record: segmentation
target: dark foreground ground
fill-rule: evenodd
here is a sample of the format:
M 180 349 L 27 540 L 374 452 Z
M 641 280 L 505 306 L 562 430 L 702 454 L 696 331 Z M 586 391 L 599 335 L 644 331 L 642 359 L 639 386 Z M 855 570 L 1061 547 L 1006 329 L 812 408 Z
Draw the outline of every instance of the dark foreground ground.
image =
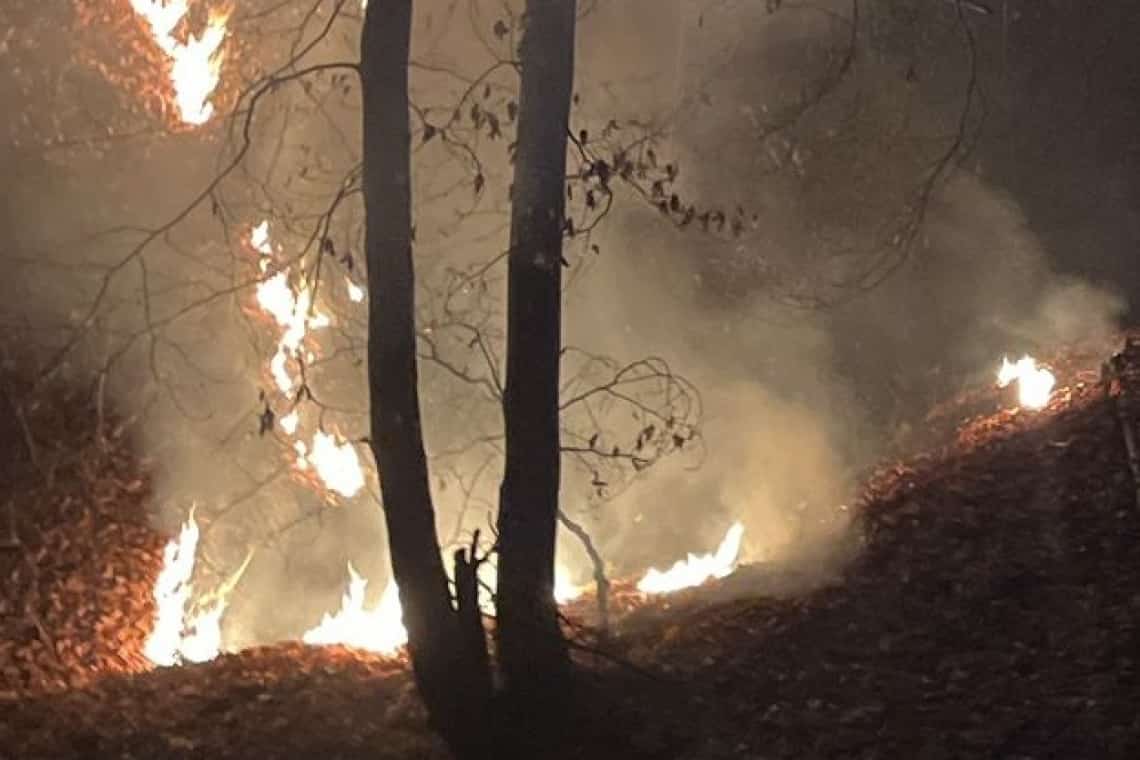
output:
M 876 474 L 856 512 L 862 548 L 832 584 L 779 598 L 757 598 L 754 590 L 773 583 L 770 571 L 749 570 L 718 585 L 644 607 L 626 617 L 613 650 L 653 676 L 586 658 L 583 678 L 606 705 L 545 756 L 604 758 L 1140 758 L 1140 633 L 1140 507 L 1119 420 L 1140 419 L 1140 350 L 1125 355 L 1125 382 L 1113 398 L 1091 373 L 1066 372 L 1048 411 L 992 413 L 995 399 L 935 452 Z M 55 632 L 67 615 L 49 602 L 73 578 L 99 575 L 78 557 L 30 604 L 28 581 L 4 586 L 10 619 L 0 665 L 0 758 L 446 758 L 428 732 L 402 663 L 343 650 L 286 645 L 244 652 L 198 666 L 138 672 L 136 634 L 124 634 L 123 657 L 96 661 L 81 651 L 95 622 Z M 103 612 L 114 606 L 110 580 L 98 601 Z M 9 576 L 23 565 L 10 558 L 0 568 Z M 139 537 L 138 555 L 154 556 Z M 751 588 L 750 598 L 725 599 Z

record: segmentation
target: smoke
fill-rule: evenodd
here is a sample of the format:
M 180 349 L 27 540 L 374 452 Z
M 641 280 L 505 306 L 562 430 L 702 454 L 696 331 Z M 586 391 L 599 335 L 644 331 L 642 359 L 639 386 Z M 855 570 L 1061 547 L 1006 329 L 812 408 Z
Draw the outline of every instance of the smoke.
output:
M 705 208 L 743 207 L 753 220 L 744 234 L 728 243 L 695 228 L 676 231 L 653 210 L 625 211 L 602 235 L 602 257 L 568 295 L 568 339 L 620 357 L 659 353 L 700 388 L 705 412 L 700 453 L 659 464 L 612 504 L 589 509 L 605 553 L 622 573 L 713 547 L 734 519 L 746 524 L 745 561 L 786 561 L 827 573 L 850 547 L 847 524 L 861 475 L 882 456 L 899 454 L 892 443 L 935 404 L 971 385 L 988 384 L 1002 354 L 1094 343 L 1107 348 L 1125 310 L 1122 296 L 1059 272 L 1013 197 L 966 166 L 922 202 L 923 230 L 890 277 L 866 293 L 850 287 L 828 309 L 787 305 L 789 272 L 812 287 L 880 255 L 900 214 L 916 213 L 906 205 L 960 128 L 968 142 L 976 114 L 961 122 L 967 69 L 941 68 L 919 89 L 906 73 L 908 62 L 885 49 L 861 53 L 838 85 L 833 79 L 850 41 L 844 2 L 811 9 L 768 14 L 754 7 L 733 7 L 717 15 L 684 8 L 674 15 L 690 26 L 686 49 L 700 72 L 719 64 L 721 76 L 712 82 L 691 76 L 678 86 L 682 108 L 668 143 L 669 159 L 679 161 L 682 197 Z M 930 43 L 962 56 L 953 19 L 944 19 Z
M 892 450 L 899 429 L 967 385 L 989 383 L 1002 355 L 1112 339 L 1125 299 L 1060 271 L 1012 195 L 978 163 L 965 165 L 924 200 L 922 230 L 892 276 L 865 292 L 835 283 L 882 255 L 922 180 L 958 130 L 968 69 L 953 14 L 930 10 L 924 28 L 931 55 L 915 63 L 897 42 L 901 21 L 873 3 L 858 56 L 849 65 L 850 3 L 831 2 L 767 12 L 761 3 L 630 0 L 596 4 L 582 23 L 575 126 L 597 133 L 610 119 L 664 130 L 657 152 L 680 168 L 677 193 L 704 208 L 743 209 L 748 228 L 738 237 L 675 228 L 641 198 L 626 192 L 585 248 L 571 250 L 565 341 L 621 363 L 655 355 L 700 391 L 700 438 L 600 495 L 589 467 L 566 466 L 563 508 L 591 532 L 613 576 L 627 576 L 715 547 L 732 521 L 745 524 L 744 560 L 790 563 L 824 573 L 847 555 L 850 510 L 863 471 Z M 203 564 L 222 578 L 257 547 L 225 618 L 227 643 L 236 645 L 296 636 L 338 604 L 350 559 L 378 598 L 388 572 L 382 520 L 373 490 L 334 506 L 294 479 L 289 450 L 257 427 L 273 389 L 262 373 L 274 346 L 273 330 L 250 315 L 248 228 L 267 217 L 282 250 L 295 255 L 312 242 L 313 222 L 359 156 L 355 92 L 328 85 L 319 104 L 301 87 L 283 88 L 256 122 L 257 141 L 242 171 L 217 192 L 218 213 L 205 206 L 148 248 L 146 272 L 136 264 L 117 274 L 93 340 L 85 342 L 74 363 L 98 368 L 135 334 L 104 391 L 118 408 L 140 416 L 139 449 L 154 461 L 156 521 L 172 532 L 194 502 L 203 523 Z M 39 327 L 75 324 L 108 270 L 139 238 L 138 232 L 91 238 L 110 226 L 167 219 L 209 178 L 234 143 L 201 141 L 194 134 L 21 165 L 28 182 L 5 198 L 12 276 L 2 286 L 8 308 Z M 488 193 L 473 199 L 469 168 L 438 137 L 429 143 L 420 136 L 416 148 L 416 214 L 422 324 L 430 328 L 445 304 L 482 329 L 491 350 L 502 350 L 503 271 L 491 268 L 485 288 L 456 288 L 459 273 L 502 252 L 509 167 L 505 141 L 479 143 Z M 497 502 L 499 413 L 489 372 L 470 336 L 449 334 L 440 321 L 434 332 L 451 367 L 424 360 L 422 396 L 443 540 L 483 527 Z M 474 22 L 449 3 L 422 3 L 415 53 L 441 67 L 412 74 L 422 106 L 445 112 L 467 86 L 440 71 L 483 71 L 494 64 L 496 11 L 478 2 Z M 324 359 L 307 369 L 318 405 L 304 407 L 309 431 L 318 423 L 354 441 L 366 435 L 362 308 L 336 296 L 335 324 L 318 336 Z M 322 273 L 330 289 L 361 271 L 361 207 L 356 197 L 337 214 L 335 263 Z M 573 536 L 561 536 L 560 559 L 582 583 L 590 577 L 589 560 Z M 489 103 L 511 98 L 512 74 L 490 76 Z M 787 303 L 804 291 L 840 297 L 827 309 Z M 602 424 L 615 439 L 631 425 L 620 407 Z M 113 111 L 128 97 L 103 83 L 100 104 Z M 155 332 L 145 328 L 187 308 L 192 312 Z M 333 44 L 325 57 L 352 56 L 352 43 Z M 281 56 L 280 42 L 261 40 L 267 55 Z M 456 370 L 490 383 L 458 380 Z

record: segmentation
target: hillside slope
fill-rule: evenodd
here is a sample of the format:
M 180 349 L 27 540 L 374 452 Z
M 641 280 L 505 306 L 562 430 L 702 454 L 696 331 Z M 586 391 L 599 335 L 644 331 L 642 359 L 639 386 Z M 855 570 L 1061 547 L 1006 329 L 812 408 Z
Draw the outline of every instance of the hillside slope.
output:
M 543 755 L 602 758 L 1140 758 L 1140 683 L 1135 662 L 1140 652 L 1140 507 L 1120 421 L 1140 422 L 1140 348 L 1128 347 L 1120 357 L 1121 380 L 1107 388 L 1094 373 L 1068 373 L 1049 408 L 1036 414 L 1009 409 L 967 421 L 945 448 L 877 473 L 857 508 L 861 546 L 855 559 L 830 585 L 779 599 L 748 597 L 750 573 L 639 609 L 624 621 L 613 647 L 641 671 L 588 658 L 586 670 L 596 704 L 573 723 L 573 736 Z M 427 732 L 402 663 L 340 649 L 319 650 L 291 644 L 228 655 L 204 665 L 106 677 L 73 689 L 6 699 L 0 706 L 0 757 L 428 758 L 445 756 Z

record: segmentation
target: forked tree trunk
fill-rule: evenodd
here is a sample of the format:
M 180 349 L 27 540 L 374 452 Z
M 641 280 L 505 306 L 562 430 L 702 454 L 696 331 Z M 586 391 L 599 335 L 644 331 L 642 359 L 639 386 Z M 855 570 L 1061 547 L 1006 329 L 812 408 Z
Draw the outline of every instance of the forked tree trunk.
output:
M 364 187 L 369 298 L 368 317 L 368 364 L 371 446 L 378 468 L 394 576 L 398 585 L 416 683 L 436 727 L 461 757 L 479 757 L 486 745 L 491 687 L 485 640 L 476 603 L 460 600 L 464 621 L 453 607 L 435 528 L 419 406 L 414 309 L 415 288 L 411 233 L 411 194 L 408 68 L 412 15 L 412 0 L 375 0 L 368 5 L 362 37 L 360 74 L 362 79 Z M 475 582 L 459 579 L 458 588 L 474 590 Z M 464 562 L 455 571 L 474 572 Z
M 555 546 L 560 477 L 559 404 L 559 372 L 561 341 L 561 274 L 567 135 L 573 81 L 576 8 L 574 0 L 527 0 L 521 51 L 521 79 L 508 266 L 508 310 L 507 365 L 504 403 L 506 458 L 498 521 L 497 639 L 499 660 L 508 694 L 519 704 L 540 709 L 542 702 L 564 696 L 568 682 L 569 660 L 553 597 Z

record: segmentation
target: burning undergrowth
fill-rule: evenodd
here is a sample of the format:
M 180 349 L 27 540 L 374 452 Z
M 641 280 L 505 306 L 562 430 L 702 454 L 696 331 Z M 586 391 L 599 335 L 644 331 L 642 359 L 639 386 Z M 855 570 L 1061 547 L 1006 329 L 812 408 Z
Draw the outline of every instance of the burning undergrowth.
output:
M 1127 757 L 1140 739 L 1133 706 L 1139 688 L 1134 667 L 1138 585 L 1132 551 L 1137 536 L 1136 487 L 1124 431 L 1137 422 L 1140 387 L 1140 348 L 1132 346 L 1110 364 L 1116 377 L 1102 382 L 1100 357 L 1059 356 L 1047 363 L 1058 384 L 1040 412 L 1016 405 L 1015 389 L 968 392 L 940 411 L 962 423 L 940 448 L 878 470 L 852 509 L 861 530 L 862 551 L 821 588 L 818 573 L 760 565 L 748 567 L 702 588 L 668 596 L 644 595 L 632 579 L 613 584 L 614 608 L 626 613 L 603 643 L 610 655 L 654 672 L 683 705 L 684 719 L 643 702 L 637 722 L 593 751 L 593 757 L 672 757 L 671 745 L 703 758 L 750 756 L 754 748 L 772 757 L 840 756 L 866 745 L 887 756 L 922 756 L 938 746 L 945 756 L 1039 756 L 1049 747 L 1075 757 Z M 225 757 L 288 757 L 323 751 L 343 756 L 434 757 L 436 752 L 400 661 L 357 650 L 287 644 L 222 655 L 203 665 L 158 669 L 142 678 L 106 678 L 60 695 L 17 702 L 4 745 L 26 749 L 24 756 L 81 756 L 86 752 Z M 587 592 L 565 608 L 571 622 L 586 616 L 591 600 Z M 592 638 L 582 661 L 599 674 L 615 670 L 599 665 Z M 153 579 L 158 548 L 152 539 L 149 567 Z M 983 399 L 998 411 L 981 415 Z
M 1134 436 L 1140 393 L 1140 346 L 1131 343 L 1102 376 L 1099 359 L 1090 366 L 1065 355 L 1054 366 L 1060 386 L 1039 413 L 1008 405 L 992 415 L 959 418 L 963 426 L 947 444 L 922 456 L 881 468 L 867 483 L 856 510 L 864 546 L 849 567 L 823 588 L 779 598 L 722 600 L 696 595 L 668 613 L 646 609 L 628 643 L 630 656 L 641 662 L 664 663 L 696 692 L 695 704 L 712 706 L 691 736 L 701 747 L 690 756 L 834 757 L 861 756 L 868 747 L 882 757 L 1132 757 L 1140 743 L 1140 726 L 1132 706 L 1140 690 L 1135 661 L 1140 601 L 1134 549 L 1139 532 Z M 958 398 L 958 410 L 967 415 L 978 397 Z
M 74 4 L 77 58 L 101 73 L 109 81 L 132 95 L 173 130 L 182 130 L 202 126 L 215 115 L 215 101 L 233 98 L 222 81 L 221 72 L 227 56 L 228 26 L 232 8 L 222 5 L 207 8 L 184 0 L 115 0 L 108 2 L 77 0 Z M 116 46 L 114 50 L 106 50 L 106 35 L 112 31 Z
M 152 527 L 155 513 L 148 471 L 134 449 L 132 421 L 118 419 L 104 403 L 100 377 L 37 385 L 34 373 L 9 362 L 2 367 L 4 482 L 0 568 L 4 582 L 0 599 L 5 621 L 0 637 L 0 691 L 9 696 L 83 686 L 95 677 L 213 660 L 226 650 L 221 627 L 232 592 L 240 583 L 252 552 L 236 571 L 222 575 L 201 552 L 202 525 L 192 508 L 178 529 L 166 538 Z M 406 642 L 396 587 L 390 582 L 377 604 L 365 599 L 366 580 L 349 563 L 346 593 L 340 605 L 296 635 L 313 645 L 345 645 L 392 658 Z M 633 579 L 620 584 L 610 600 L 615 611 L 626 611 L 646 602 L 647 595 L 667 593 L 729 574 L 737 563 L 744 526 L 736 524 L 717 548 L 695 553 L 662 570 L 650 570 L 638 585 Z M 594 599 L 559 573 L 555 596 L 561 604 L 582 600 L 569 613 L 584 620 Z M 495 588 L 493 571 L 483 580 L 489 589 Z
M 12 631 L 4 637 L 6 691 L 80 685 L 93 674 L 144 671 L 153 667 L 211 661 L 228 650 L 222 626 L 231 596 L 239 584 L 254 552 L 233 572 L 224 575 L 202 564 L 199 542 L 203 531 L 193 509 L 159 552 L 160 539 L 148 526 L 148 479 L 130 448 L 123 424 L 106 415 L 97 394 L 57 386 L 24 398 L 26 383 L 7 372 L 13 432 L 27 431 L 11 440 L 10 523 L 4 603 L 14 611 Z M 805 592 L 834 579 L 841 570 L 834 541 L 829 540 L 814 564 L 807 546 L 798 561 L 758 563 L 710 589 L 707 583 L 731 576 L 741 561 L 746 525 L 736 521 L 715 546 L 697 547 L 673 564 L 607 582 L 606 597 L 600 605 L 596 588 L 571 585 L 560 566 L 555 590 L 571 635 L 592 642 L 612 636 L 601 628 L 638 610 L 652 619 L 674 607 L 752 596 L 784 597 Z M 993 388 L 968 392 L 931 413 L 929 433 L 941 435 L 940 448 L 874 475 L 864 503 L 882 502 L 884 485 L 910 478 L 926 464 L 970 452 L 999 431 L 1032 425 L 1050 415 L 1037 415 L 1034 407 L 1055 411 L 1074 406 L 1096 389 L 1093 356 L 1073 349 L 1042 368 L 1027 358 L 1017 364 L 1025 370 L 1021 378 L 1005 376 L 1014 364 L 1004 361 Z M 365 593 L 369 582 L 350 564 L 341 606 L 314 621 L 295 637 L 313 645 L 341 645 L 386 656 L 395 656 L 406 642 L 397 588 L 390 580 L 378 599 Z M 487 565 L 485 611 L 493 616 L 494 566 Z M 1043 379 L 1055 370 L 1063 382 L 1059 388 L 1043 389 Z M 635 631 L 640 612 L 619 627 Z M 840 553 L 849 560 L 855 547 Z M 30 512 L 18 505 L 36 504 Z M 99 649 L 109 641 L 111 653 Z

